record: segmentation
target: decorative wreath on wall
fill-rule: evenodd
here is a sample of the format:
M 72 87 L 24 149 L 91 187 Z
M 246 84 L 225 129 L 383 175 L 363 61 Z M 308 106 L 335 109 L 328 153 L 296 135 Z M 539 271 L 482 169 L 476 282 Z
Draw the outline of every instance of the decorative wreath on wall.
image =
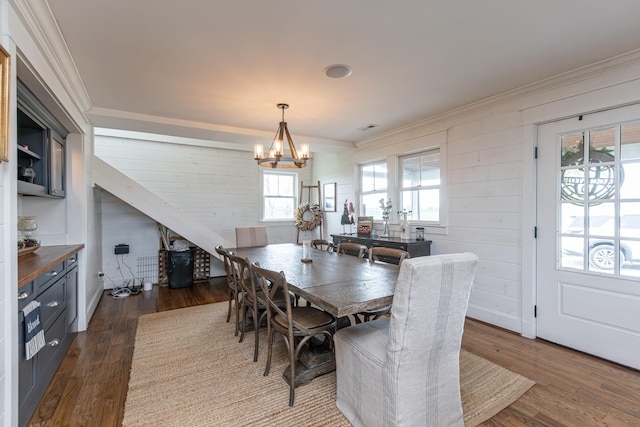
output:
M 318 204 L 307 203 L 300 204 L 295 210 L 294 213 L 295 224 L 298 229 L 302 231 L 311 231 L 321 224 L 322 220 L 322 213 Z

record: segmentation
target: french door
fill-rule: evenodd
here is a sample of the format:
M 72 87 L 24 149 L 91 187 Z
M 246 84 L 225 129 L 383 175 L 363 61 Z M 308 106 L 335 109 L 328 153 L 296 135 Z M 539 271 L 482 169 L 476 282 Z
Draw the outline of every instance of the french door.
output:
M 640 370 L 640 250 L 640 106 L 632 106 L 541 125 L 538 130 L 537 196 L 537 335 L 542 338 L 632 367 Z

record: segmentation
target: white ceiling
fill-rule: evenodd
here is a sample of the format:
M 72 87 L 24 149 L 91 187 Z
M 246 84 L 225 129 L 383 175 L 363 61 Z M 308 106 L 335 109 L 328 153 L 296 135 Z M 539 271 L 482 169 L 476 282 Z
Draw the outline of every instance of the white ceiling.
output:
M 280 0 L 243 1 L 239 0 L 48 0 L 93 105 L 88 115 L 96 126 L 171 133 L 229 142 L 270 142 L 282 114 L 275 106 L 282 101 L 290 104 L 285 117 L 296 144 L 310 141 L 315 152 L 321 144 L 344 146 L 457 107 L 639 48 L 640 44 L 640 1 L 636 0 Z M 346 79 L 330 79 L 323 75 L 323 69 L 330 64 L 349 64 L 354 73 Z M 371 124 L 380 125 L 368 131 L 357 130 Z

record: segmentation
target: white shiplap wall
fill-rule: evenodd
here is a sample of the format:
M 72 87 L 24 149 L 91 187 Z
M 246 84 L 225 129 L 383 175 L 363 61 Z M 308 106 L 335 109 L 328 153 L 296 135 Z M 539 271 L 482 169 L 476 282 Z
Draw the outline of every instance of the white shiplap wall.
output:
M 489 99 L 362 142 L 348 154 L 318 153 L 312 160 L 312 179 L 304 176 L 305 181 L 337 182 L 338 210 L 327 214 L 326 235 L 343 232 L 340 220 L 344 198 L 354 203 L 358 214 L 356 182 L 358 164 L 384 159 L 389 161 L 391 171 L 395 171 L 395 159 L 400 155 L 440 145 L 445 176 L 443 205 L 448 209 L 444 227 L 431 229 L 426 237 L 433 241 L 432 254 L 472 251 L 479 255 L 480 259 L 469 306 L 469 316 L 530 336 L 536 336 L 533 309 L 535 302 L 535 242 L 532 231 L 535 224 L 535 162 L 533 158 L 536 124 L 640 101 L 640 51 L 623 58 L 617 58 L 609 64 L 601 64 Z M 227 238 L 233 239 L 233 228 L 237 225 L 250 225 L 259 222 L 259 174 L 249 153 L 222 149 L 127 141 L 111 138 L 100 147 L 99 156 L 181 209 L 191 209 L 205 223 Z M 287 223 L 279 232 L 270 228 L 271 241 L 295 241 L 295 228 Z M 116 232 L 112 226 L 105 226 L 102 233 Z
M 260 187 L 260 174 L 262 169 L 258 167 L 250 152 L 212 147 L 201 141 L 192 145 L 161 142 L 148 139 L 132 139 L 101 135 L 96 135 L 95 140 L 96 155 L 164 200 L 169 204 L 188 214 L 229 241 L 235 242 L 235 227 L 267 224 L 270 243 L 295 242 L 296 230 L 292 221 L 261 223 L 262 201 Z M 159 234 L 154 220 L 127 205 L 117 198 L 105 192 L 102 196 L 103 269 L 106 276 L 104 285 L 107 289 L 122 283 L 122 279 L 131 277 L 128 266 L 136 273 L 137 257 L 157 256 L 159 247 Z M 130 255 L 116 257 L 113 252 L 116 243 L 130 244 Z M 297 172 L 305 184 L 311 182 L 311 166 Z M 124 261 L 127 265 L 117 270 L 117 263 Z
M 533 337 L 535 333 L 533 310 L 535 302 L 535 240 L 532 235 L 535 222 L 535 161 L 533 157 L 536 124 L 640 101 L 640 52 L 633 52 L 627 56 L 616 58 L 607 63 L 602 63 L 504 94 L 360 143 L 353 154 L 354 164 L 338 162 L 324 154 L 317 154 L 315 174 L 322 178 L 328 165 L 330 174 L 340 180 L 339 187 L 351 187 L 355 197 L 357 189 L 352 187 L 355 165 L 386 158 L 392 170 L 397 156 L 430 147 L 444 135 L 440 143 L 445 154 L 442 160 L 446 169 L 446 195 L 442 202 L 449 209 L 445 227 L 426 234 L 432 242 L 432 254 L 473 251 L 480 259 L 468 310 L 468 316 Z

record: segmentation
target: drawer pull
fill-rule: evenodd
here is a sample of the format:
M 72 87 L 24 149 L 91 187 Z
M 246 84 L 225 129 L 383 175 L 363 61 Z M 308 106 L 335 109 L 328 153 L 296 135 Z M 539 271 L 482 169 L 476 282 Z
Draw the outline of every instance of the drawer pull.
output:
M 68 260 L 69 263 L 74 263 L 76 262 L 76 258 L 71 258 L 69 259 Z
M 27 298 L 30 295 L 26 292 L 22 291 L 23 292 L 20 292 L 18 296 L 18 300 L 22 300 Z
M 59 305 L 58 301 L 54 301 L 56 300 L 50 302 L 46 305 L 51 308 L 56 307 Z
M 48 275 L 53 276 L 57 276 L 58 274 L 58 272 L 56 271 L 52 271 L 48 273 Z
M 55 347 L 59 345 L 60 343 L 60 341 L 56 338 L 47 343 L 50 347 Z

